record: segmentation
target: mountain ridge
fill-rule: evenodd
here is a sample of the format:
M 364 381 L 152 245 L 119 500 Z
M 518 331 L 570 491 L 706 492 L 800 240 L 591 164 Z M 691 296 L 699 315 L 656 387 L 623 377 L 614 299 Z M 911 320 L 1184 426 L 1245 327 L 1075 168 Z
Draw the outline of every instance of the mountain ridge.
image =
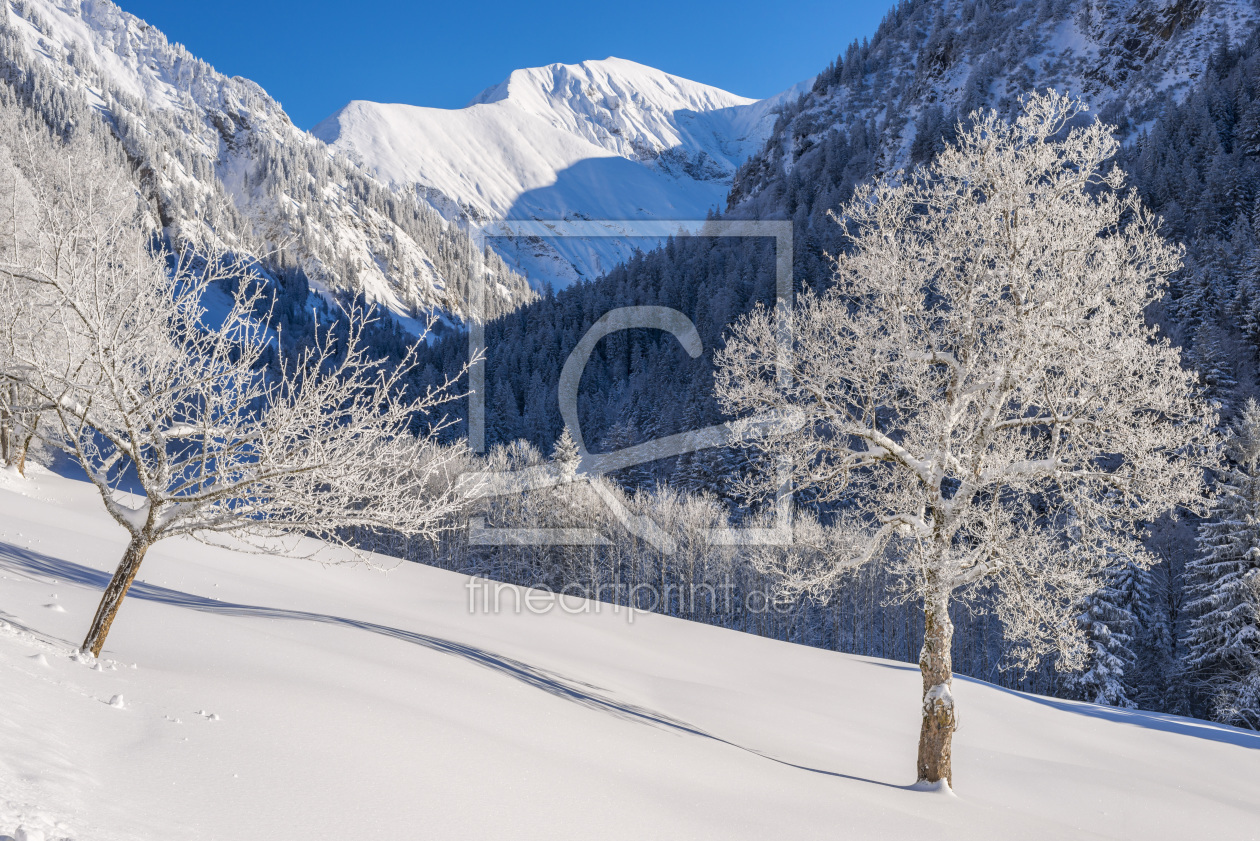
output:
M 723 203 L 737 167 L 762 144 L 774 125 L 778 109 L 809 82 L 766 100 L 749 99 L 631 61 L 614 58 L 520 69 L 477 95 L 461 110 L 354 100 L 314 127 L 311 133 L 357 160 L 396 190 L 415 190 L 449 219 L 473 224 L 506 219 L 539 221 L 606 220 L 700 220 Z M 630 256 L 636 244 L 623 237 L 576 243 L 521 238 L 495 243 L 502 255 L 537 281 L 559 286 L 599 275 Z
M 1223 44 L 1242 41 L 1260 19 L 1260 6 L 1252 0 L 1111 0 L 1080 5 L 1060 0 L 999 0 L 985 5 L 949 0 L 906 0 L 893 8 L 870 41 L 854 42 L 826 71 L 736 176 L 727 209 L 765 215 L 780 201 L 776 194 L 766 203 L 753 198 L 768 187 L 783 188 L 798 160 L 819 153 L 833 132 L 852 136 L 858 123 L 871 122 L 878 126 L 873 175 L 919 163 L 935 152 L 954 121 L 979 108 L 996 107 L 1005 114 L 1013 113 L 1017 98 L 1028 91 L 1050 87 L 1082 97 L 1100 119 L 1115 124 L 1126 138 L 1155 119 L 1163 105 L 1185 95 L 1213 52 Z
M 150 25 L 106 0 L 15 0 L 0 17 L 3 61 L 10 81 L 52 127 L 102 118 L 138 168 L 161 228 L 179 238 L 207 234 L 260 255 L 272 270 L 290 268 L 304 272 L 315 287 L 329 294 L 361 295 L 384 305 L 416 330 L 428 312 L 466 318 L 468 289 L 473 276 L 487 276 L 506 296 L 492 296 L 492 316 L 533 297 L 524 281 L 495 258 L 486 259 L 465 232 L 446 222 L 425 203 L 394 194 L 293 124 L 278 102 L 251 80 L 225 76 Z

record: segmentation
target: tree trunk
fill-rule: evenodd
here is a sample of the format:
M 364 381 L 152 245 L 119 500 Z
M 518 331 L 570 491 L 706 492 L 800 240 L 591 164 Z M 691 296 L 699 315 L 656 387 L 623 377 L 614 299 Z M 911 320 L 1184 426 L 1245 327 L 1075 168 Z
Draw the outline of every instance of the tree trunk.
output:
M 20 444 L 16 448 L 15 458 L 17 469 L 20 475 L 25 477 L 25 470 L 27 455 L 36 435 L 39 419 L 37 414 L 33 419 L 30 429 L 27 430 Z
M 925 603 L 925 634 L 919 662 L 923 684 L 922 722 L 917 765 L 918 781 L 922 783 L 936 783 L 943 781 L 952 787 L 952 737 L 957 724 L 951 691 L 952 675 L 951 647 L 954 628 L 948 612 L 948 595 L 930 592 Z
M 80 649 L 98 657 L 106 637 L 123 600 L 136 576 L 149 545 L 148 540 L 143 537 L 133 537 L 128 546 L 121 562 L 105 590 L 89 631 Z
M 12 409 L 13 401 L 10 394 L 10 399 L 0 399 L 0 458 L 6 465 L 12 463 L 13 445 L 13 418 Z

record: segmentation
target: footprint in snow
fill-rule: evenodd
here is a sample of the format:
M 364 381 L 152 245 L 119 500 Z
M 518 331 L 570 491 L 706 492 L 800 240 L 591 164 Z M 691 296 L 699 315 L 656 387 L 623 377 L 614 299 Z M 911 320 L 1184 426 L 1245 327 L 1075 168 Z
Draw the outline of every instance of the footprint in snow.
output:
M 53 612 L 66 613 L 65 608 L 61 605 L 57 603 L 49 603 L 42 606 L 53 611 Z
M 37 653 L 28 657 L 38 665 L 45 667 L 49 667 L 49 662 L 43 653 Z
M 125 700 L 123 694 L 119 694 L 112 696 L 108 704 L 111 708 L 121 709 L 125 709 Z

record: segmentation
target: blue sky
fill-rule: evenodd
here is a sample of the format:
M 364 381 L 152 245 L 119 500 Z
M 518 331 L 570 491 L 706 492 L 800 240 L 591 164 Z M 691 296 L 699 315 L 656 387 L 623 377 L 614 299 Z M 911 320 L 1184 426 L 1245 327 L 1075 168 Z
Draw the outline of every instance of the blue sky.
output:
M 818 72 L 855 38 L 871 36 L 892 0 L 860 2 L 802 0 L 705 2 L 646 0 L 612 4 L 598 0 L 526 2 L 449 0 L 440 3 L 385 0 L 117 0 L 124 9 L 150 22 L 222 72 L 251 78 L 280 100 L 296 124 L 307 129 L 353 98 L 457 108 L 516 68 L 618 56 L 751 97 L 766 97 Z

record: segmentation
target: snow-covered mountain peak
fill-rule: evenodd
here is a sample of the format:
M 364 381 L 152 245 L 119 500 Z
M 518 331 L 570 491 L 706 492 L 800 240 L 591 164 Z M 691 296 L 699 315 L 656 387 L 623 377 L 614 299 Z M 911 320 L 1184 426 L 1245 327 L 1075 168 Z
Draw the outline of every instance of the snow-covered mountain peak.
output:
M 633 159 L 653 159 L 662 151 L 687 142 L 686 119 L 694 115 L 751 105 L 757 101 L 628 60 L 612 57 L 573 64 L 555 64 L 513 71 L 507 80 L 480 93 L 469 105 L 506 103 L 616 154 Z
M 707 110 L 753 103 L 755 99 L 736 95 L 715 87 L 686 79 L 634 61 L 611 56 L 601 60 L 588 60 L 573 64 L 556 63 L 513 71 L 505 81 L 489 88 L 476 96 L 469 104 L 480 104 L 509 99 L 522 105 L 527 104 L 531 93 L 543 92 L 569 99 L 578 99 L 582 95 L 593 97 L 599 94 L 633 98 L 663 108 L 692 108 L 696 110 Z
M 355 158 L 397 189 L 417 190 L 451 220 L 698 220 L 723 203 L 737 167 L 760 147 L 772 129 L 779 104 L 797 95 L 801 85 L 771 99 L 757 101 L 624 59 L 612 58 L 516 70 L 507 80 L 482 92 L 461 110 L 354 101 L 313 128 L 312 134 Z M 595 277 L 629 255 L 635 245 L 613 237 L 579 246 L 572 243 L 496 242 L 498 251 L 537 281 L 564 285 L 580 277 Z

